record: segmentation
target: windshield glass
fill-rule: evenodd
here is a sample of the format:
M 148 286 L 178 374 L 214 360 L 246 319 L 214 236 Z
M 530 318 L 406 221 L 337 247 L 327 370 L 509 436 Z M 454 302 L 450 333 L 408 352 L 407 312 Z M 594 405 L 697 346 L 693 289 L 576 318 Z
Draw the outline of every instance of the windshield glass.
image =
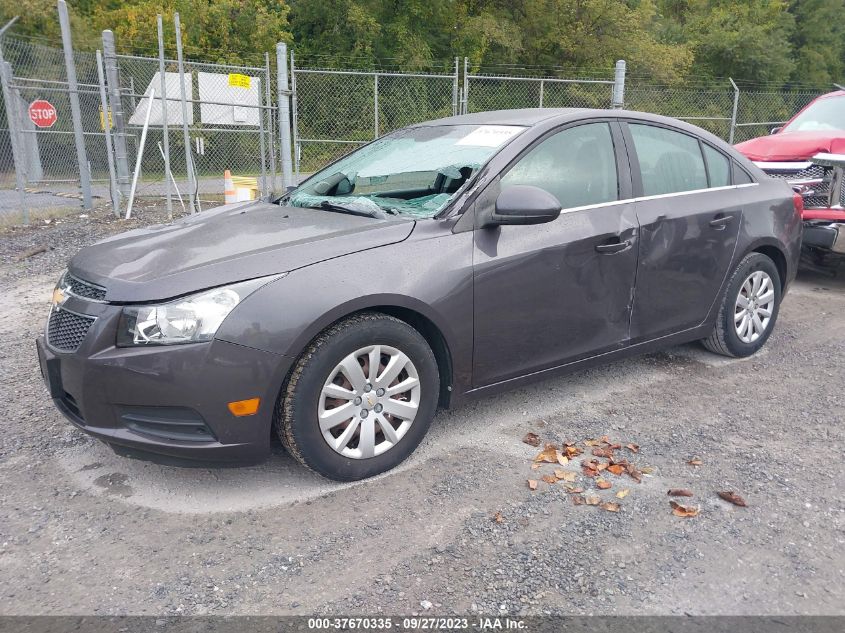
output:
M 821 99 L 817 100 L 795 118 L 791 123 L 784 127 L 783 132 L 816 131 L 845 130 L 845 96 L 840 96 Z
M 308 179 L 283 202 L 293 206 L 319 208 L 343 207 L 365 213 L 403 214 L 421 218 L 433 217 L 499 148 L 525 128 L 515 126 L 485 125 L 443 125 L 417 127 L 400 130 L 375 141 L 342 159 Z

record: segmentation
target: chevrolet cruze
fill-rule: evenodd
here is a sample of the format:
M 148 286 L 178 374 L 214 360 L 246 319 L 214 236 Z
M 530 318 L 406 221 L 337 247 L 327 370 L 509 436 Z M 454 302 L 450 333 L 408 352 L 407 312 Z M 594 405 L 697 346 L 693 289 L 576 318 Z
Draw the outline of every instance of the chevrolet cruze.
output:
M 57 284 L 44 336 L 36 342 L 42 371 L 54 404 L 73 424 L 122 452 L 214 461 L 251 462 L 268 456 L 274 432 L 297 461 L 336 481 L 361 479 L 395 467 L 419 445 L 437 410 L 535 380 L 697 339 L 713 352 L 739 357 L 756 353 L 774 329 L 780 302 L 795 274 L 801 238 L 801 199 L 781 180 L 771 179 L 733 148 L 705 131 L 673 119 L 625 111 L 535 109 L 469 114 L 415 125 L 382 137 L 328 166 L 279 199 L 227 205 L 167 224 L 126 232 L 79 251 Z

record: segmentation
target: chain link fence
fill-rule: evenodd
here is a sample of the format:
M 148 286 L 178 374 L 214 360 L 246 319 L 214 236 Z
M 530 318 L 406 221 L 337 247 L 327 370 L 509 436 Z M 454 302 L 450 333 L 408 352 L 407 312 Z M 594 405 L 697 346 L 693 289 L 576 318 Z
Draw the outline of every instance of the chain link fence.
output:
M 76 73 L 85 174 L 89 176 L 94 203 L 116 199 L 122 210 L 131 192 L 161 206 L 168 182 L 174 195 L 174 210 L 207 208 L 224 202 L 225 170 L 256 195 L 282 191 L 285 186 L 379 136 L 413 123 L 463 113 L 500 109 L 547 107 L 610 108 L 618 105 L 624 88 L 624 108 L 658 113 L 692 122 L 729 141 L 738 142 L 770 133 L 819 94 L 814 91 L 757 91 L 735 86 L 667 87 L 624 76 L 624 61 L 602 78 L 531 76 L 470 71 L 467 60 L 454 59 L 454 71 L 424 73 L 296 67 L 281 43 L 274 56 L 265 53 L 265 66 L 220 65 L 198 61 L 116 54 L 112 35 L 105 31 L 102 81 L 95 52 L 71 51 Z M 5 63 L 0 69 L 4 89 L 0 96 L 0 215 L 32 206 L 80 205 L 81 166 L 77 156 L 70 90 L 62 47 L 3 34 L 0 47 Z M 37 127 L 29 113 L 34 104 L 48 101 L 56 120 Z M 16 196 L 17 176 L 23 178 L 25 197 Z M 149 111 L 149 125 L 140 159 L 144 125 Z M 169 149 L 170 173 L 165 167 L 165 151 Z M 166 100 L 162 101 L 162 62 Z M 110 153 L 107 130 L 115 147 Z M 115 170 L 113 186 L 109 162 Z

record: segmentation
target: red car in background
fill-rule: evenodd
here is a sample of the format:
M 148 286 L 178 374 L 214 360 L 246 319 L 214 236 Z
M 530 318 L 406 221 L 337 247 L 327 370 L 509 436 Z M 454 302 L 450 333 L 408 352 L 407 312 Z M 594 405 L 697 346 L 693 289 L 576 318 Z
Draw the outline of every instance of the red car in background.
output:
M 774 129 L 771 135 L 736 144 L 736 148 L 770 176 L 787 180 L 803 198 L 804 210 L 803 262 L 813 267 L 834 268 L 845 262 L 845 187 L 842 182 L 845 169 L 845 89 L 817 97 L 782 127 Z

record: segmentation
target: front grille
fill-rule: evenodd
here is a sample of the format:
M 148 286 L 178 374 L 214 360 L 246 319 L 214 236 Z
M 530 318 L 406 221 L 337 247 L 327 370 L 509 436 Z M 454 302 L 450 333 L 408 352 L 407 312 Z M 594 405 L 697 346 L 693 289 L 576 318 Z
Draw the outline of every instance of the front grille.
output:
M 802 170 L 788 171 L 767 171 L 766 173 L 771 177 L 789 180 L 820 178 L 824 177 L 825 175 L 826 168 L 820 165 L 812 164 L 810 166 Z
M 76 314 L 65 310 L 55 309 L 50 312 L 47 331 L 47 341 L 51 347 L 58 350 L 68 352 L 76 351 L 84 339 L 95 318 Z
M 212 442 L 216 440 L 214 434 L 197 411 L 188 408 L 176 407 L 135 406 L 122 408 L 120 419 L 129 430 L 136 434 L 159 440 L 187 442 Z
M 813 195 L 804 195 L 804 207 L 808 209 L 828 208 L 828 202 L 832 176 L 832 168 L 816 164 L 812 164 L 803 170 L 783 171 L 771 171 L 765 170 L 768 175 L 774 178 L 782 179 L 788 181 L 794 181 L 812 179 L 824 179 L 821 183 L 813 188 Z M 845 187 L 843 187 L 840 197 L 842 198 L 840 205 L 845 199 Z
M 104 287 L 79 279 L 68 273 L 65 278 L 68 289 L 72 294 L 79 297 L 97 301 L 105 301 L 106 291 Z

